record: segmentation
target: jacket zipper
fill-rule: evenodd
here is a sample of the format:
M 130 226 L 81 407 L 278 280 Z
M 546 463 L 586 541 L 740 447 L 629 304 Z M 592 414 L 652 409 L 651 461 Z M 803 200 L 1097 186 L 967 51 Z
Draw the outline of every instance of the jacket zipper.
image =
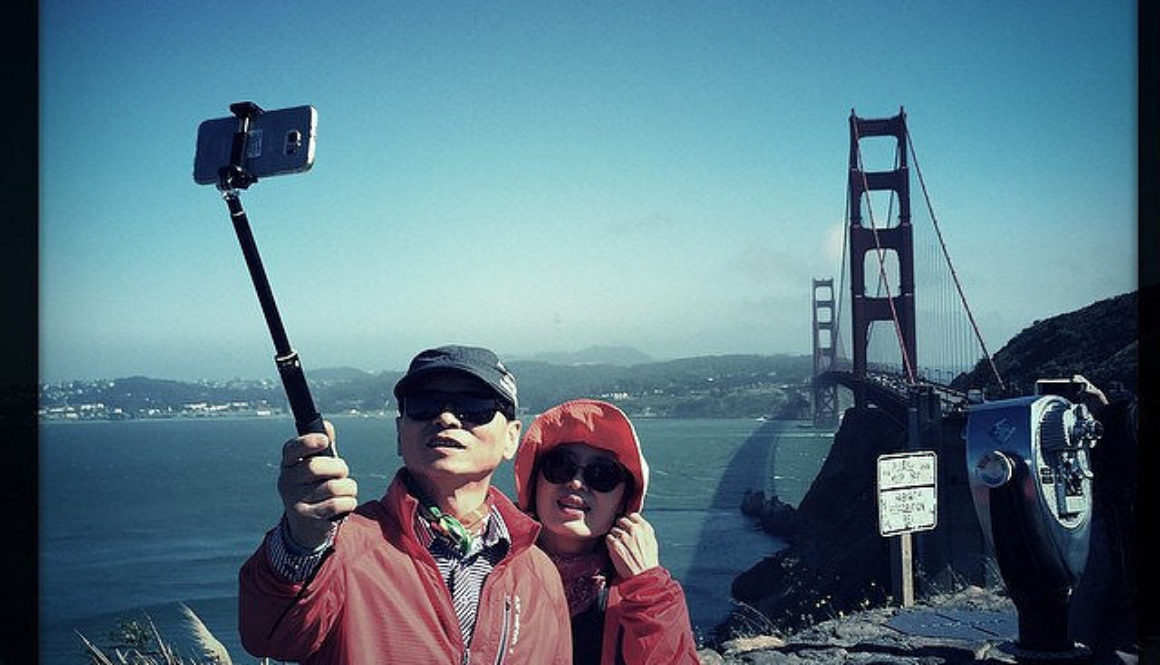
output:
M 504 661 L 508 643 L 509 632 L 511 628 L 511 622 L 512 602 L 510 594 L 504 594 L 504 607 L 503 620 L 501 626 L 501 637 L 498 648 L 495 665 L 501 665 Z

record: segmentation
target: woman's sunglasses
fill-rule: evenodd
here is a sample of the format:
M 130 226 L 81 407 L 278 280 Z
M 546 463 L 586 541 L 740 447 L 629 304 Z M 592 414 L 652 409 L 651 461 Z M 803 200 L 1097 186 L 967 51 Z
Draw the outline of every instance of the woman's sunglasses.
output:
M 563 450 L 555 449 L 543 455 L 540 460 L 540 471 L 544 479 L 553 484 L 564 484 L 575 478 L 578 470 L 582 470 L 582 478 L 585 485 L 594 490 L 603 493 L 610 492 L 627 478 L 627 472 L 620 463 L 605 457 L 598 457 L 588 464 L 583 466 L 579 465 L 569 453 Z
M 402 403 L 403 415 L 414 420 L 432 420 L 445 412 L 451 413 L 460 421 L 478 425 L 490 423 L 497 412 L 501 412 L 510 420 L 513 416 L 510 408 L 499 399 L 463 393 L 451 393 L 431 391 L 423 391 L 404 396 Z

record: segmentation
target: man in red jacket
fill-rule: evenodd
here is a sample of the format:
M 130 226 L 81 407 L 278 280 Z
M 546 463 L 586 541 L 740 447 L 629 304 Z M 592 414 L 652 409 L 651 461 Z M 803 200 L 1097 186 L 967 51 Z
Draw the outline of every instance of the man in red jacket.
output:
M 520 435 L 515 379 L 491 351 L 478 347 L 446 346 L 420 352 L 394 390 L 401 411 L 396 421 L 398 451 L 404 462 L 382 499 L 357 506 L 357 488 L 342 458 L 319 455 L 336 437 L 328 422 L 329 437 L 311 433 L 285 443 L 278 486 L 285 508 L 282 520 L 240 570 L 239 624 L 243 645 L 253 655 L 311 663 L 373 664 L 378 663 L 570 663 L 571 642 L 567 604 L 555 565 L 534 545 L 540 528 L 489 483 L 498 464 L 514 455 Z

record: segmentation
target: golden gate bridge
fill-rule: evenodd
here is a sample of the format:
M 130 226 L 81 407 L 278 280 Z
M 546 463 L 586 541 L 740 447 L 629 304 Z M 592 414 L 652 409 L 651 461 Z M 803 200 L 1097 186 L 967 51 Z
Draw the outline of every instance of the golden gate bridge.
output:
M 961 410 L 968 401 L 968 388 L 960 378 L 982 363 L 1001 391 L 1005 386 L 985 344 L 940 227 L 907 124 L 904 108 L 889 118 L 861 118 L 852 110 L 849 119 L 850 147 L 841 266 L 837 285 L 833 277 L 813 279 L 813 415 L 817 426 L 835 426 L 840 412 L 838 386 L 851 390 L 855 407 L 872 405 L 903 418 L 907 409 L 931 412 L 937 399 L 938 411 Z M 911 187 L 916 179 L 924 206 L 911 210 Z

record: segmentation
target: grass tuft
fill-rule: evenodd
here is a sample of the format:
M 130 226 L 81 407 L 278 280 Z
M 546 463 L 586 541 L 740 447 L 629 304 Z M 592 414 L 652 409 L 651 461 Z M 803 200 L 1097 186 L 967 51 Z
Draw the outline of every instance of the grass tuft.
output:
M 179 604 L 186 626 L 201 653 L 187 658 L 179 655 L 171 643 L 165 641 L 151 618 L 147 614 L 144 620 L 124 620 L 110 636 L 116 645 L 102 648 L 77 631 L 90 665 L 234 665 L 225 647 L 209 630 L 196 614 L 184 604 Z M 270 662 L 263 658 L 262 663 Z

